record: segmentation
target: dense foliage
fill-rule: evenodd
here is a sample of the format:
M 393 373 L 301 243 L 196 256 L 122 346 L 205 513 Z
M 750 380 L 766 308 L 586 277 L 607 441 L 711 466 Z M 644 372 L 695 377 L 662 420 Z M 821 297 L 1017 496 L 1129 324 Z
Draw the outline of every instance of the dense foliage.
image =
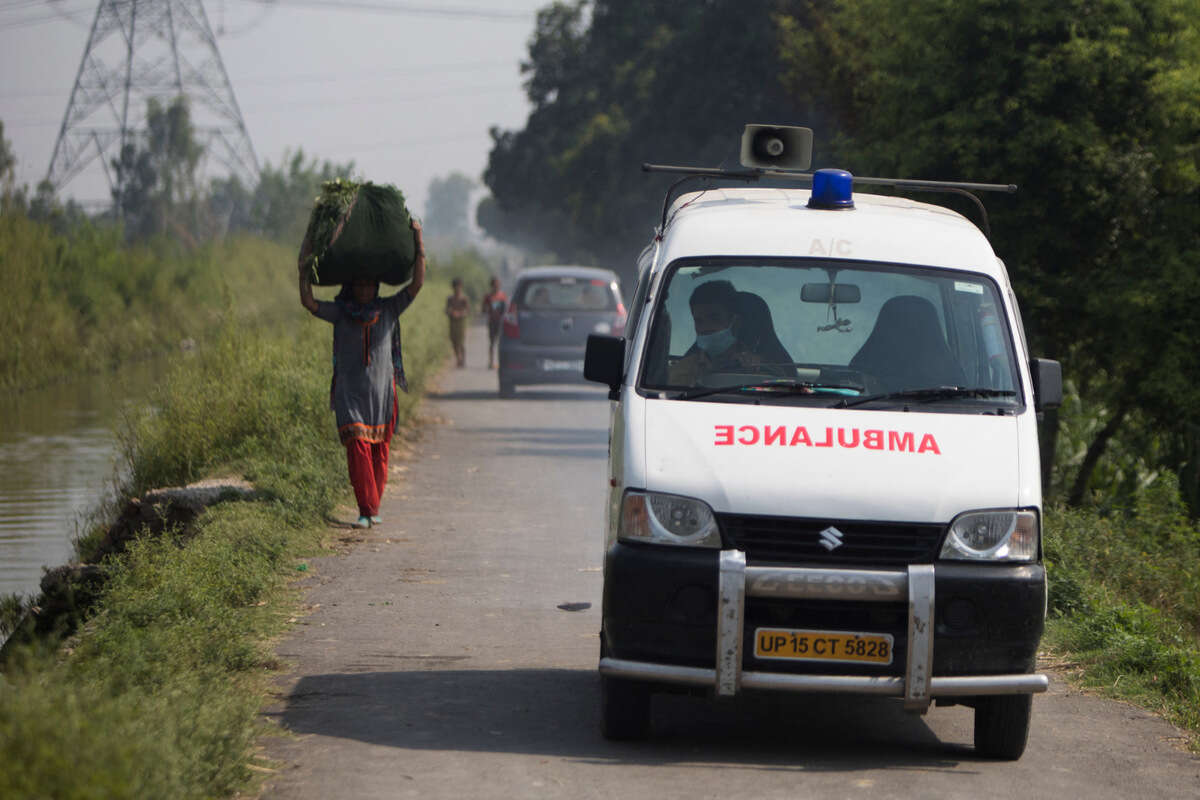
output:
M 1195 102 L 1200 82 L 1200 5 L 1196 0 L 1123 0 L 1023 3 L 1019 9 L 989 0 L 966 2 L 869 0 L 842 4 L 813 4 L 808 16 L 781 17 L 781 48 L 789 67 L 784 81 L 793 93 L 830 112 L 833 138 L 826 152 L 859 172 L 937 179 L 965 179 L 1019 184 L 1017 196 L 991 200 L 995 248 L 1009 265 L 1022 302 L 1033 347 L 1063 360 L 1088 411 L 1102 420 L 1081 457 L 1060 480 L 1066 500 L 1076 505 L 1088 500 L 1091 480 L 1112 439 L 1148 420 L 1165 439 L 1159 461 L 1173 469 L 1194 468 L 1200 421 L 1200 356 L 1193 343 L 1200 337 L 1200 247 L 1200 113 Z M 1191 479 L 1182 487 L 1194 503 L 1200 499 L 1200 485 Z
M 433 243 L 440 241 L 454 245 L 461 246 L 470 240 L 470 206 L 471 194 L 476 185 L 475 181 L 460 172 L 455 171 L 443 177 L 435 177 L 430 181 L 426 203 L 426 211 L 423 223 L 425 236 Z
M 842 166 L 860 174 L 1017 183 L 1019 194 L 989 198 L 996 250 L 1011 267 L 1035 352 L 1062 359 L 1075 392 L 1074 416 L 1062 419 L 1071 448 L 1057 457 L 1056 418 L 1051 414 L 1045 438 L 1048 489 L 1076 505 L 1125 498 L 1164 468 L 1178 474 L 1193 511 L 1200 510 L 1200 328 L 1200 105 L 1200 2 L 1196 0 L 1042 0 L 1017 6 L 992 0 L 864 0 L 765 0 L 687 4 L 625 0 L 555 2 L 540 12 L 524 69 L 532 111 L 523 130 L 496 132 L 485 180 L 493 196 L 479 208 L 479 223 L 495 237 L 552 248 L 561 258 L 600 261 L 629 275 L 635 254 L 655 223 L 664 183 L 638 173 L 641 161 L 734 166 L 738 133 L 745 122 L 810 125 L 817 133 L 816 166 Z
M 133 422 L 125 443 L 134 491 L 215 475 L 245 475 L 263 492 L 260 501 L 222 503 L 204 514 L 190 538 L 142 538 L 125 554 L 106 562 L 107 581 L 97 613 L 63 651 L 13 653 L 0 676 L 0 752 L 21 768 L 0 770 L 0 796 L 74 798 L 221 797 L 249 788 L 254 740 L 264 731 L 259 713 L 278 665 L 268 642 L 296 611 L 297 596 L 287 588 L 289 578 L 307 566 L 304 558 L 329 549 L 327 517 L 348 494 L 344 456 L 327 403 L 331 351 L 329 326 L 305 315 L 293 301 L 296 326 L 256 331 L 228 323 L 213 345 L 178 363 L 152 399 L 152 405 Z M 425 378 L 444 361 L 447 330 L 439 301 L 449 287 L 435 282 L 402 317 L 407 367 L 414 393 L 401 396 L 401 426 L 409 422 Z
M 782 4 L 766 0 L 711 0 L 702 4 L 665 1 L 600 0 L 593 2 L 554 3 L 539 12 L 524 71 L 532 111 L 522 131 L 493 130 L 494 145 L 484 179 L 493 196 L 479 205 L 478 222 L 490 235 L 539 251 L 552 250 L 562 260 L 599 263 L 631 276 L 631 263 L 652 232 L 669 179 L 643 176 L 638 167 L 643 161 L 708 165 L 735 164 L 741 126 L 750 120 L 800 125 L 810 119 L 782 85 L 777 25 L 771 12 Z
M 214 180 L 209 198 L 209 206 L 216 217 L 224 220 L 227 231 L 248 231 L 298 248 L 304 234 L 310 212 L 324 182 L 340 178 L 350 178 L 354 170 L 353 162 L 337 164 L 327 160 L 307 159 L 302 149 L 284 157 L 279 167 L 266 163 L 261 170 L 257 187 L 246 188 L 235 178 Z
M 1167 713 L 1170 719 L 1195 731 L 1200 730 L 1200 559 L 1200 532 L 1189 519 L 1173 479 L 1168 475 L 1140 492 L 1132 507 L 1101 514 L 1092 509 L 1051 508 L 1047 515 L 1045 551 L 1050 580 L 1050 623 L 1047 640 L 1051 647 L 1071 654 L 1069 666 L 1083 669 L 1083 681 L 1107 691 L 1120 683 L 1121 694 Z
M 127 246 L 118 228 L 85 220 L 58 234 L 50 223 L 37 222 L 20 213 L 0 214 L 0 280 L 6 288 L 0 296 L 0 388 L 19 389 L 69 377 L 72 373 L 111 368 L 126 361 L 177 348 L 185 340 L 200 337 L 214 328 L 224 305 L 240 323 L 270 322 L 279 311 L 281 292 L 294 293 L 294 257 L 288 249 L 260 239 L 237 237 L 191 249 L 165 238 Z

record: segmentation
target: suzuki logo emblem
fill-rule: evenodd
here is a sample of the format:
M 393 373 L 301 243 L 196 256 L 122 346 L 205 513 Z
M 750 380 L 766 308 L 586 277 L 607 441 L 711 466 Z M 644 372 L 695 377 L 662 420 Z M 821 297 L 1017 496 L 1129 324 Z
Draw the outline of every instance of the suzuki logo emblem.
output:
M 835 527 L 831 526 L 820 532 L 821 544 L 826 550 L 831 552 L 843 544 L 843 533 Z

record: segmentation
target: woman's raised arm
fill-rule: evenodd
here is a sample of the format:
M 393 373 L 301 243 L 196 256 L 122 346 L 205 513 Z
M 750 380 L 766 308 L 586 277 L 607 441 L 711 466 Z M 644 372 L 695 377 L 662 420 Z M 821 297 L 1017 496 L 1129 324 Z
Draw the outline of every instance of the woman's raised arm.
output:
M 316 314 L 318 310 L 317 302 L 313 297 L 310 273 L 306 263 L 310 252 L 311 245 L 306 235 L 303 242 L 298 261 L 299 285 L 300 302 L 311 314 Z
M 414 236 L 415 250 L 415 257 L 412 280 L 407 289 L 411 299 L 415 299 L 422 287 L 424 282 L 426 269 L 426 259 L 422 234 L 422 226 L 416 219 L 412 219 L 411 224 Z

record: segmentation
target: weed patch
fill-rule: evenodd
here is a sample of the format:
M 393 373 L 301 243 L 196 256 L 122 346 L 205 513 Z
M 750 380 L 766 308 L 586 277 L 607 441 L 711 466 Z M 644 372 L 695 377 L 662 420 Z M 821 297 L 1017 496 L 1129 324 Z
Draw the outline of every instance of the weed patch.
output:
M 1079 666 L 1077 678 L 1083 685 L 1154 709 L 1194 734 L 1200 734 L 1200 534 L 1188 518 L 1172 478 L 1161 479 L 1142 493 L 1132 510 L 1103 515 L 1093 510 L 1050 509 L 1047 514 L 1045 547 L 1050 590 L 1050 616 L 1046 643 Z M 1200 740 L 1193 738 L 1193 746 L 1200 750 Z
M 35 645 L 14 652 L 0 677 L 0 749 L 11 768 L 0 770 L 0 797 L 117 798 L 224 796 L 252 786 L 251 749 L 275 660 L 266 642 L 283 629 L 297 602 L 289 586 L 300 559 L 324 551 L 329 530 L 323 521 L 349 493 L 344 456 L 328 404 L 331 332 L 327 324 L 307 319 L 271 333 L 226 319 L 215 342 L 179 364 L 164 381 L 145 413 L 129 421 L 122 448 L 130 463 L 130 493 L 219 474 L 245 476 L 257 485 L 256 500 L 221 502 L 200 516 L 187 535 L 142 536 L 102 564 L 106 579 L 95 612 L 62 649 Z M 401 399 L 401 424 L 410 420 L 426 376 L 443 361 L 447 350 L 441 300 L 449 288 L 434 283 L 403 316 L 406 364 L 415 392 Z M 81 547 L 97 544 L 93 535 L 82 540 Z
M 278 322 L 292 303 L 295 254 L 290 248 L 250 236 L 236 237 L 189 251 L 166 239 L 127 247 L 118 229 L 85 222 L 67 234 L 56 234 L 49 225 L 12 213 L 0 215 L 0 280 L 6 288 L 0 296 L 0 340 L 6 343 L 0 354 L 0 389 L 26 389 L 78 373 L 104 371 L 141 356 L 177 349 L 184 340 L 204 337 L 220 323 L 222 307 L 243 325 Z

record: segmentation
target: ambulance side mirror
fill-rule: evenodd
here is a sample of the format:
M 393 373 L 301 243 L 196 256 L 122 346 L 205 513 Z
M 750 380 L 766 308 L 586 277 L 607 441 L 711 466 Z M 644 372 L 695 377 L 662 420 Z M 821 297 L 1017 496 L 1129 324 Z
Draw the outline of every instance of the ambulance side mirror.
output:
M 584 365 L 584 378 L 610 386 L 609 399 L 615 400 L 619 398 L 620 387 L 624 377 L 625 341 L 623 337 L 595 334 L 590 334 L 587 340 Z
M 1038 358 L 1033 358 L 1030 362 L 1030 370 L 1033 383 L 1035 410 L 1040 411 L 1057 408 L 1061 405 L 1063 398 L 1063 387 L 1061 365 L 1058 361 Z

